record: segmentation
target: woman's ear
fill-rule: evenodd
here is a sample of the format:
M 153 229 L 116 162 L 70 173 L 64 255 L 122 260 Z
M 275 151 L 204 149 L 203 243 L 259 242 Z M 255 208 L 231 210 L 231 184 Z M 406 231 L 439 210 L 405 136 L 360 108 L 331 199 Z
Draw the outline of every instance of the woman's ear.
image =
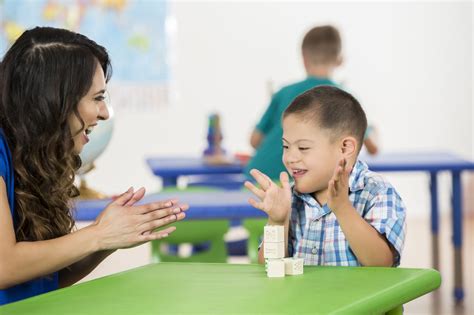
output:
M 357 155 L 357 141 L 354 137 L 350 136 L 343 138 L 341 148 L 341 153 L 342 153 L 344 157 L 348 158 L 355 157 L 353 156 Z

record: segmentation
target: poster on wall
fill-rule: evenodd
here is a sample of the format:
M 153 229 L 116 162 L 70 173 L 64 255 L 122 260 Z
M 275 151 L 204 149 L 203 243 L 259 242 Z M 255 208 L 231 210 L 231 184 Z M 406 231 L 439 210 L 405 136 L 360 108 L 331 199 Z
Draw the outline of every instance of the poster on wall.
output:
M 67 29 L 84 34 L 106 48 L 111 56 L 113 71 L 113 76 L 108 88 L 112 106 L 118 111 L 123 110 L 141 111 L 159 108 L 168 104 L 169 84 L 169 66 L 167 50 L 167 43 L 169 35 L 166 30 L 167 8 L 167 1 L 131 0 L 0 0 L 0 56 L 3 56 L 10 46 L 25 30 L 38 26 L 49 26 Z

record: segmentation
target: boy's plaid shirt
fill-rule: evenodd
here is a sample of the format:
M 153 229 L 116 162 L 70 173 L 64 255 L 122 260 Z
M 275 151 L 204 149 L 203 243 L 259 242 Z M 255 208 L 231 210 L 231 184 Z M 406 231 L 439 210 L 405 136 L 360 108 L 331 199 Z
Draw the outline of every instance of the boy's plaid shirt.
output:
M 351 248 L 336 218 L 326 204 L 322 208 L 317 201 L 309 194 L 299 194 L 293 190 L 292 207 L 288 245 L 289 249 L 289 256 L 304 258 L 305 265 L 326 265 L 349 266 L 361 266 Z M 381 234 L 387 239 L 396 252 L 393 266 L 398 266 L 400 262 L 400 257 L 403 247 L 406 229 L 405 216 L 405 207 L 400 197 L 393 187 L 381 176 L 369 170 L 367 165 L 358 160 L 351 173 L 349 180 L 349 198 L 352 204 L 359 214 Z

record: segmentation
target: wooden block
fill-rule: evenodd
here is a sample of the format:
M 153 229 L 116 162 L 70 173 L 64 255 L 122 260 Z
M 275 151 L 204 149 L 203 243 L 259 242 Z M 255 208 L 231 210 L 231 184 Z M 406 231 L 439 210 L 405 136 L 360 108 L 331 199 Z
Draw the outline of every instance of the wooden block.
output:
M 269 259 L 275 259 L 284 258 L 285 250 L 284 246 L 284 242 L 272 243 L 267 243 L 265 242 L 263 246 L 264 246 L 264 258 Z
M 285 275 L 285 264 L 283 260 L 284 259 L 268 259 L 266 263 L 267 265 L 267 276 L 270 277 L 284 277 Z
M 273 243 L 284 242 L 284 226 L 274 226 L 266 225 L 268 226 L 264 226 L 264 242 L 267 243 Z
M 285 274 L 288 275 L 299 275 L 303 274 L 304 264 L 304 259 L 300 258 L 284 258 L 285 270 Z

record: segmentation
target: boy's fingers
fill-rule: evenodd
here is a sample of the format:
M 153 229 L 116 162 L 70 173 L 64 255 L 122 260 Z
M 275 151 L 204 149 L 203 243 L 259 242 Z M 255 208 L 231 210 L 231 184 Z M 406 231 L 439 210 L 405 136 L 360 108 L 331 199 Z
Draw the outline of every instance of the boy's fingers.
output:
M 340 171 L 341 170 L 338 170 L 337 174 L 333 179 L 333 185 L 336 192 L 339 188 Z
M 332 196 L 336 196 L 337 194 L 336 183 L 333 181 L 331 181 L 330 184 L 330 189 Z
M 336 181 L 338 177 L 338 165 L 334 170 L 333 177 L 332 175 L 331 181 Z
M 266 212 L 263 206 L 263 203 L 262 202 L 258 202 L 255 200 L 251 198 L 248 199 L 248 200 L 250 204 L 254 207 L 263 211 Z
M 350 176 L 351 170 L 351 169 L 347 164 L 347 161 L 344 167 L 344 176 L 347 180 L 347 182 Z
M 252 169 L 250 172 L 250 173 L 255 179 L 263 189 L 263 190 L 267 190 L 271 185 L 272 181 L 264 174 L 256 169 Z
M 247 181 L 244 184 L 244 186 L 248 189 L 259 198 L 262 200 L 265 196 L 265 192 L 259 189 L 254 185 L 251 182 Z
M 284 190 L 287 191 L 291 190 L 291 187 L 289 183 L 289 178 L 288 173 L 284 172 L 281 172 L 280 175 L 280 181 Z

